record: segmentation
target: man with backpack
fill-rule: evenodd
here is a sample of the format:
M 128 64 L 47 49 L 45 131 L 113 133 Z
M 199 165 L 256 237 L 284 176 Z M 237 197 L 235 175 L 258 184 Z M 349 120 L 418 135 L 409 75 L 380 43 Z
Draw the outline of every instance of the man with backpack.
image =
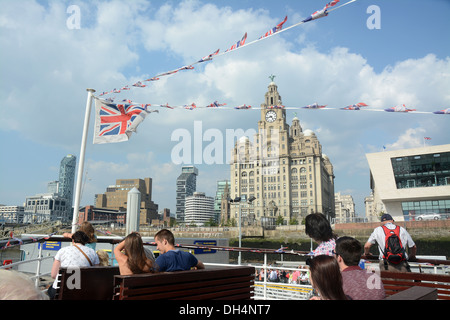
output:
M 388 214 L 382 214 L 381 221 L 382 225 L 374 229 L 374 230 L 364 247 L 364 255 L 370 255 L 369 249 L 376 243 L 378 244 L 380 255 L 380 270 L 407 272 L 411 272 L 408 262 L 414 260 L 417 250 L 417 248 L 409 233 L 403 227 L 395 225 L 392 216 Z M 405 249 L 409 247 L 409 257 Z

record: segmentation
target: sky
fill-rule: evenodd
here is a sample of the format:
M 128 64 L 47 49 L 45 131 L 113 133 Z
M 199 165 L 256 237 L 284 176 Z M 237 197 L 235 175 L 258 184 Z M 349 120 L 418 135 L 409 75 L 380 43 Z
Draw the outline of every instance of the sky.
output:
M 370 173 L 365 153 L 450 143 L 450 115 L 437 115 L 430 112 L 450 108 L 450 0 L 359 0 L 332 12 L 326 17 L 309 22 L 248 46 L 154 82 L 144 88 L 138 88 L 112 95 L 116 100 L 129 99 L 143 103 L 204 106 L 216 100 L 227 104 L 223 109 L 173 110 L 159 108 L 159 113 L 150 113 L 129 141 L 109 144 L 93 144 L 94 106 L 91 110 L 81 205 L 94 204 L 94 194 L 102 193 L 118 179 L 151 177 L 153 181 L 153 199 L 160 209 L 168 208 L 175 213 L 176 178 L 180 175 L 182 166 L 194 164 L 199 170 L 196 189 L 214 197 L 217 180 L 229 179 L 230 170 L 226 160 L 226 130 L 256 130 L 260 115 L 259 110 L 233 110 L 234 106 L 245 104 L 260 107 L 273 74 L 284 106 L 296 108 L 287 110 L 287 123 L 291 124 L 296 112 L 303 130 L 310 129 L 315 133 L 334 167 L 335 192 L 353 195 L 358 216 L 364 216 L 364 197 L 370 195 Z M 24 1 L 0 0 L 0 151 L 0 205 L 22 205 L 26 197 L 46 192 L 48 181 L 58 180 L 60 160 L 69 153 L 79 157 L 88 88 L 96 89 L 95 95 L 190 64 L 219 49 L 223 52 L 248 32 L 247 42 L 257 39 L 288 16 L 285 29 L 324 7 L 327 1 L 315 0 L 267 0 L 103 1 Z M 174 162 L 173 151 L 180 142 L 172 137 L 179 131 L 190 133 L 190 140 L 200 142 L 200 149 L 194 150 L 186 163 Z M 222 134 L 223 157 L 211 165 L 201 155 L 210 144 L 207 132 Z M 384 109 L 404 104 L 423 113 L 398 113 L 336 110 L 363 101 L 373 109 Z M 308 110 L 300 108 L 316 101 L 335 110 Z

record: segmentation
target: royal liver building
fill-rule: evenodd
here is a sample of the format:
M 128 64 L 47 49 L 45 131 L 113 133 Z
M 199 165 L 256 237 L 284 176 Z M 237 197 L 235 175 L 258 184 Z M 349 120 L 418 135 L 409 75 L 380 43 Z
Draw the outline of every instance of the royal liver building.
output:
M 324 213 L 329 218 L 334 217 L 334 182 L 333 167 L 328 157 L 322 153 L 322 147 L 316 135 L 310 130 L 302 130 L 299 119 L 295 116 L 290 127 L 286 122 L 286 111 L 282 105 L 281 97 L 272 78 L 265 96 L 265 101 L 261 105 L 261 118 L 258 122 L 258 131 L 251 142 L 248 137 L 241 137 L 235 145 L 231 158 L 230 199 L 241 198 L 241 203 L 232 202 L 227 217 L 222 216 L 222 220 L 234 219 L 238 221 L 240 207 L 243 224 L 252 225 L 270 221 L 279 221 L 281 215 L 284 224 L 300 223 L 307 214 L 314 212 Z

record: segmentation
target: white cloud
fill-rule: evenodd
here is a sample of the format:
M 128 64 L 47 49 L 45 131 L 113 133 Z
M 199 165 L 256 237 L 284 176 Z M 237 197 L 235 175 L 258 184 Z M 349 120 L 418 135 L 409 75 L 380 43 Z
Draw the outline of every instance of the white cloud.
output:
M 1 130 L 14 131 L 39 144 L 59 147 L 73 152 L 79 149 L 87 87 L 95 87 L 99 92 L 135 82 L 195 61 L 219 48 L 224 51 L 248 32 L 248 41 L 254 40 L 279 22 L 279 17 L 271 17 L 269 10 L 255 9 L 236 10 L 216 2 L 205 4 L 199 1 L 163 2 L 159 4 L 141 0 L 128 2 L 118 1 L 81 3 L 81 30 L 70 30 L 66 27 L 67 7 L 64 3 L 52 2 L 45 6 L 33 0 L 25 4 L 14 1 L 3 2 L 0 17 L 2 60 L 0 123 Z M 126 94 L 117 95 L 117 99 L 130 98 L 140 102 L 156 104 L 208 104 L 216 100 L 227 103 L 227 109 L 245 103 L 257 107 L 263 102 L 270 74 L 274 74 L 285 106 L 300 107 L 317 102 L 336 108 L 359 102 L 366 102 L 373 108 L 382 109 L 401 104 L 423 111 L 433 111 L 446 108 L 450 103 L 450 58 L 440 59 L 432 54 L 419 58 L 400 61 L 377 73 L 361 54 L 343 46 L 336 46 L 325 51 L 314 46 L 313 32 L 321 26 L 317 23 L 298 28 L 213 60 L 196 66 L 195 70 L 182 72 L 153 83 L 148 88 L 132 90 Z M 194 121 L 202 120 L 204 129 L 216 128 L 224 132 L 228 128 L 256 129 L 260 111 L 182 110 L 161 110 L 159 114 L 151 114 L 128 143 L 89 147 L 87 168 L 91 181 L 85 185 L 85 195 L 99 193 L 121 176 L 132 177 L 154 177 L 154 191 L 174 190 L 175 180 L 181 170 L 170 161 L 170 152 L 175 143 L 170 141 L 171 132 L 179 128 L 192 130 Z M 376 112 L 298 109 L 302 128 L 316 131 L 325 153 L 331 158 L 339 182 L 346 175 L 367 174 L 364 153 L 373 149 L 380 151 L 383 144 L 392 148 L 420 146 L 424 135 L 437 136 L 436 143 L 444 143 L 446 119 L 434 115 L 392 114 Z M 205 174 L 200 176 L 209 189 L 227 168 L 224 164 L 218 169 L 203 167 Z M 289 10 L 289 22 L 293 23 L 306 15 Z M 289 120 L 295 111 L 288 110 Z

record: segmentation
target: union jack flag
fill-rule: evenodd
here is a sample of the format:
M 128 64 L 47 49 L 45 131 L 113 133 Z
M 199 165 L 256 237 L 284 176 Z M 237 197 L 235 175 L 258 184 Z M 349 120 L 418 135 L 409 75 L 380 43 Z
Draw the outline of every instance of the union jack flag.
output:
M 108 103 L 104 100 L 96 99 L 96 114 L 95 121 L 94 144 L 117 142 L 125 141 L 129 139 L 132 133 L 136 128 L 139 123 L 143 121 L 148 112 L 146 106 L 124 103 L 126 104 L 118 104 Z

